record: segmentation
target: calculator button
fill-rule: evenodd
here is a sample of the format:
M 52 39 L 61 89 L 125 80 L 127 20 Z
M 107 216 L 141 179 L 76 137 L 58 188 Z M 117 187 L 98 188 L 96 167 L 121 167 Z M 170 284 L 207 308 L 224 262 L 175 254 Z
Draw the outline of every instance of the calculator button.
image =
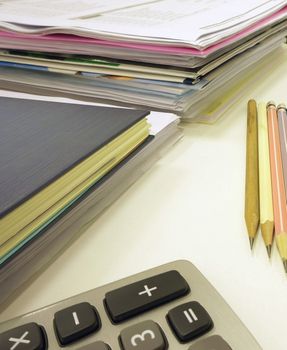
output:
M 59 341 L 63 345 L 69 344 L 74 341 L 99 329 L 100 325 L 100 321 L 96 312 L 95 308 L 88 303 L 84 302 L 72 306 L 62 310 L 55 313 L 54 318 L 54 324 L 55 328 Z
M 193 302 L 186 303 L 176 307 L 168 312 L 167 318 L 173 330 L 178 338 L 181 342 L 185 342 L 189 341 L 198 336 L 210 330 L 213 326 L 212 320 L 206 310 L 197 302 L 193 301 Z
M 109 346 L 106 344 L 100 341 L 98 341 L 93 343 L 92 343 L 88 345 L 84 346 L 80 348 L 77 348 L 77 350 L 111 350 Z
M 232 348 L 227 344 L 223 338 L 217 335 L 214 335 L 204 339 L 197 342 L 188 349 L 189 350 L 232 350 Z
M 129 327 L 123 330 L 120 334 L 120 341 L 123 350 L 163 350 L 167 349 L 167 343 L 161 329 L 155 322 L 151 321 L 145 321 L 138 324 Z
M 0 334 L 0 350 L 42 350 L 46 349 L 45 340 L 44 334 L 40 326 L 35 323 L 29 323 L 12 329 Z
M 105 300 L 107 308 L 113 322 L 117 323 L 167 302 L 184 295 L 188 293 L 190 289 L 184 278 L 176 271 L 169 271 L 137 282 L 109 292 L 105 296 Z

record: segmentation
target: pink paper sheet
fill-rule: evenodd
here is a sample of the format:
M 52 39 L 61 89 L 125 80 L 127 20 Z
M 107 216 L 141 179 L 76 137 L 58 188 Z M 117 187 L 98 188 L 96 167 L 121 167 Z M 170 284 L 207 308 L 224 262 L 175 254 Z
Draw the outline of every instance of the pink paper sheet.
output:
M 31 43 L 34 41 L 47 41 L 51 43 L 55 42 L 64 44 L 65 42 L 67 43 L 82 44 L 114 47 L 127 48 L 151 52 L 166 53 L 177 55 L 186 55 L 204 57 L 226 46 L 235 42 L 260 29 L 281 19 L 286 18 L 287 14 L 287 5 L 284 8 L 268 17 L 261 20 L 239 32 L 221 41 L 202 50 L 190 47 L 186 44 L 182 44 L 181 46 L 175 45 L 165 45 L 163 44 L 159 45 L 136 43 L 120 41 L 97 39 L 73 35 L 65 34 L 36 35 L 34 34 L 23 34 L 12 32 L 0 31 L 0 37 L 11 38 L 10 48 L 13 48 L 13 41 L 14 39 L 18 41 L 14 48 L 20 50 L 19 41 L 23 39 L 23 42 L 29 41 Z M 25 45 L 20 48 L 25 49 Z M 42 51 L 46 51 L 44 47 Z

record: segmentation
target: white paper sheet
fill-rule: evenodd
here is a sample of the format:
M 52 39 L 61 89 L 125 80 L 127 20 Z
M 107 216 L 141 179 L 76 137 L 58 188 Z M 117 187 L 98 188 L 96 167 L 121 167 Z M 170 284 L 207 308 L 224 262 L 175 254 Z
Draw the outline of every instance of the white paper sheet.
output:
M 44 6 L 39 6 L 45 1 L 27 0 L 7 0 L 0 3 L 0 24 L 5 27 L 27 33 L 48 32 L 63 32 L 89 36 L 103 39 L 135 41 L 150 43 L 181 44 L 190 45 L 197 48 L 203 48 L 219 41 L 276 12 L 287 4 L 287 0 L 243 0 L 239 1 L 229 0 L 175 0 L 135 1 L 125 0 L 121 1 L 120 9 L 115 0 L 105 5 L 92 5 L 88 10 L 88 5 L 94 2 L 90 0 L 84 1 L 65 0 L 61 2 L 57 1 L 57 6 L 50 6 L 55 0 L 50 1 Z M 52 15 L 47 15 L 62 3 L 58 10 Z M 23 4 L 27 4 L 25 8 L 21 11 Z M 14 26 L 18 23 L 26 26 Z M 74 15 L 78 8 L 77 18 Z M 67 13 L 62 12 L 67 8 Z M 36 27 L 32 26 L 42 26 L 42 28 Z M 67 6 L 68 2 L 72 5 Z
M 16 21 L 23 24 L 41 25 L 41 22 L 54 24 L 58 22 L 58 20 L 66 20 L 75 18 L 79 18 L 87 16 L 97 16 L 106 12 L 147 3 L 152 2 L 147 0 L 126 0 L 122 1 L 114 0 L 105 1 L 83 0 L 48 0 L 50 1 L 42 0 L 2 0 L 0 2 L 1 20 L 12 21 L 10 22 Z

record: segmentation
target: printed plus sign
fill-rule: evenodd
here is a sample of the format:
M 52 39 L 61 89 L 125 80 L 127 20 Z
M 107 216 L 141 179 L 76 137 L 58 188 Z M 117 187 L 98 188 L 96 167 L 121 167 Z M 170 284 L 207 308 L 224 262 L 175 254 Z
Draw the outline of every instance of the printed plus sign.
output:
M 144 291 L 137 293 L 140 295 L 142 295 L 147 294 L 150 298 L 152 295 L 152 293 L 150 293 L 158 288 L 156 287 L 149 288 L 146 284 L 144 287 Z

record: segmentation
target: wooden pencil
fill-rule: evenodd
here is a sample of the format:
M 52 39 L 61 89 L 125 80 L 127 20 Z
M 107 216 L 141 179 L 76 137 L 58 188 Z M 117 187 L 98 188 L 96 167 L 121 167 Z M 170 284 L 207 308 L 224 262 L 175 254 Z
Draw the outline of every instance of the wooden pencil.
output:
M 257 106 L 255 100 L 249 100 L 247 108 L 247 128 L 246 151 L 246 171 L 245 194 L 245 218 L 251 249 L 253 248 L 254 241 L 257 233 L 259 222 L 259 185 L 258 162 L 258 137 L 257 114 Z
M 284 185 L 285 189 L 285 193 L 286 193 L 287 185 L 287 121 L 286 108 L 285 104 L 279 104 L 277 108 L 277 113 L 279 130 L 280 144 L 281 155 L 283 168 Z
M 268 130 L 271 172 L 272 192 L 273 199 L 274 215 L 275 237 L 280 256 L 283 262 L 286 273 L 287 271 L 287 217 L 286 198 L 282 166 L 282 161 L 280 149 L 279 131 L 277 115 L 275 103 L 271 101 L 267 105 Z
M 259 191 L 260 213 L 260 222 L 261 232 L 267 251 L 269 258 L 271 255 L 271 250 L 273 241 L 274 227 L 273 204 L 272 195 L 271 176 L 270 165 L 269 148 L 268 129 L 267 118 L 266 103 L 258 103 L 258 148 L 259 170 Z

